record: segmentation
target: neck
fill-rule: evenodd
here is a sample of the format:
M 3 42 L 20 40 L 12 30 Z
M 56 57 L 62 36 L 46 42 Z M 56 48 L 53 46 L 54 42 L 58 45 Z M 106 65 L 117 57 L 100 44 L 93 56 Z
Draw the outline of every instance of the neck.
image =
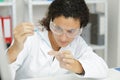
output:
M 48 35 L 52 48 L 56 51 L 58 51 L 60 48 L 59 44 L 58 46 L 57 44 L 51 31 L 48 31 Z

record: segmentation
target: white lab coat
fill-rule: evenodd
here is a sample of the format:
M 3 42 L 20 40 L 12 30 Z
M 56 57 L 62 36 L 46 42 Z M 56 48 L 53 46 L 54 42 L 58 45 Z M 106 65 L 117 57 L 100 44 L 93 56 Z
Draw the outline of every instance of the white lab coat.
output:
M 49 39 L 48 38 L 48 32 L 46 31 L 42 32 L 39 33 L 43 36 L 42 37 L 35 32 L 36 33 L 32 36 L 28 37 L 26 41 L 25 40 L 24 48 L 19 54 L 16 60 L 16 61 L 11 64 L 10 65 L 12 73 L 15 78 L 15 80 L 19 80 L 29 78 L 37 78 L 41 77 L 57 75 L 62 74 L 66 74 L 71 72 L 69 71 L 64 69 L 59 66 L 59 62 L 55 59 L 53 62 L 53 57 L 49 55 L 48 54 L 49 51 L 52 50 L 50 43 Z M 70 50 L 72 53 L 75 59 L 79 60 L 79 61 L 82 65 L 85 71 L 85 75 L 83 77 L 99 78 L 103 78 L 106 77 L 108 68 L 106 64 L 103 59 L 98 56 L 93 52 L 91 47 L 88 46 L 82 38 L 82 37 L 78 36 L 80 37 L 75 38 L 68 46 L 60 49 L 61 50 Z M 48 46 L 49 44 L 50 46 Z

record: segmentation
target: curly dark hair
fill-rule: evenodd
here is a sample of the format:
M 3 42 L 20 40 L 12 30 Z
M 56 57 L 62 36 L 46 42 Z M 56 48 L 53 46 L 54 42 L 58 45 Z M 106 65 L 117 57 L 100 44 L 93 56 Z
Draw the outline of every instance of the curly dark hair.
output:
M 79 19 L 81 24 L 80 23 L 80 28 L 83 27 L 85 27 L 87 24 L 89 20 L 89 10 L 84 0 L 54 0 L 50 5 L 48 9 L 48 12 L 46 18 L 43 18 L 40 22 L 40 24 L 44 26 L 48 31 L 50 30 L 49 26 L 50 20 L 54 20 L 56 17 L 63 16 L 67 18 L 70 17 L 77 19 Z

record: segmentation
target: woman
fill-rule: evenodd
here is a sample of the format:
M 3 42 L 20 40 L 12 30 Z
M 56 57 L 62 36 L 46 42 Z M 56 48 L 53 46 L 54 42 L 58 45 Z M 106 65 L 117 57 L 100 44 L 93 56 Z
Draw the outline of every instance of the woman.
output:
M 11 65 L 10 63 L 11 68 L 15 75 L 15 79 L 18 80 L 28 78 L 32 78 L 45 76 L 52 75 L 66 74 L 72 72 L 79 76 L 97 78 L 102 78 L 106 77 L 107 73 L 107 66 L 103 59 L 96 55 L 89 46 L 88 46 L 80 35 L 81 32 L 83 28 L 87 25 L 89 18 L 89 11 L 87 6 L 84 0 L 54 0 L 49 7 L 47 17 L 41 21 L 41 23 L 45 29 L 44 31 L 38 30 L 39 28 L 36 29 L 31 23 L 24 23 L 17 25 L 17 26 L 14 30 L 14 41 L 10 48 L 8 50 L 8 54 Z

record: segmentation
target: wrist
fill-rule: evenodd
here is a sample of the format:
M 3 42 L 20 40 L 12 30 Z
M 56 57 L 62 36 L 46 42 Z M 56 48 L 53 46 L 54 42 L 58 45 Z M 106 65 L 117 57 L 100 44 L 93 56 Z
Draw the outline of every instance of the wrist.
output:
M 11 63 L 15 61 L 18 55 L 18 54 L 22 49 L 17 46 L 15 45 L 17 44 L 13 44 L 13 45 L 9 47 L 7 53 L 9 61 L 9 63 Z
M 85 74 L 85 72 L 83 68 L 81 63 L 78 61 L 77 60 L 78 65 L 78 69 L 76 73 L 76 74 L 83 75 Z
M 81 73 L 75 73 L 79 75 L 84 75 L 85 73 L 84 69 Z

